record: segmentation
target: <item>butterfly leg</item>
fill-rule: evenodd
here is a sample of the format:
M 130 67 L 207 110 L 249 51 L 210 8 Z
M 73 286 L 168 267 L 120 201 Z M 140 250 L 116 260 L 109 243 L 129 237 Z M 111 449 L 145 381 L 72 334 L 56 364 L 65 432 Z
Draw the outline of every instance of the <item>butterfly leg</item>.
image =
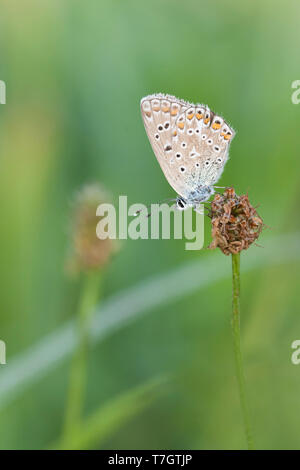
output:
M 195 204 L 194 209 L 198 214 L 203 215 L 204 215 L 204 210 L 207 209 L 202 203 L 197 205 L 196 206 Z

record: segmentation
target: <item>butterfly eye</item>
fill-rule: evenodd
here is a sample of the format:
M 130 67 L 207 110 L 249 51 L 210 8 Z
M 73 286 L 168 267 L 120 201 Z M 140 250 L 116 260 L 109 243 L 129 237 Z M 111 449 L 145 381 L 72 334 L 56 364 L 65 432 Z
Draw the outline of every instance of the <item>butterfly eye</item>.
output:
M 216 160 L 220 163 L 223 161 L 221 160 L 223 159 L 219 158 Z
M 208 145 L 211 145 L 212 144 L 212 140 L 210 139 L 208 139 L 207 142 Z
M 158 141 L 160 137 L 159 134 L 155 134 L 155 137 Z
M 202 140 L 205 140 L 207 136 L 204 134 L 202 136 Z
M 186 143 L 184 142 L 183 141 L 181 145 L 183 149 L 184 148 L 186 147 Z
M 180 170 L 183 174 L 186 170 L 186 168 L 182 166 L 181 168 L 180 166 Z
M 159 124 L 158 129 L 160 132 L 163 131 L 163 127 L 164 126 L 160 125 Z
M 176 153 L 176 157 L 177 159 L 181 159 L 182 157 L 181 153 Z
M 205 161 L 205 165 L 207 166 L 211 163 L 208 161 L 209 160 Z
M 170 124 L 171 123 L 167 122 L 164 124 L 164 128 L 167 129 L 169 128 Z
M 176 202 L 177 202 L 177 208 L 180 210 L 184 210 L 186 206 L 186 204 L 183 200 L 178 198 Z
M 166 145 L 164 149 L 167 153 L 168 152 L 172 150 L 172 146 L 170 145 Z
M 215 145 L 214 149 L 217 153 L 218 152 L 220 151 L 220 147 L 216 146 Z
M 196 168 L 199 168 L 200 166 L 199 162 L 198 164 L 197 162 L 195 165 Z
M 199 131 L 201 130 L 197 129 L 194 131 L 198 134 L 201 132 Z
M 188 132 L 189 135 L 192 135 L 193 133 L 193 129 L 189 129 Z

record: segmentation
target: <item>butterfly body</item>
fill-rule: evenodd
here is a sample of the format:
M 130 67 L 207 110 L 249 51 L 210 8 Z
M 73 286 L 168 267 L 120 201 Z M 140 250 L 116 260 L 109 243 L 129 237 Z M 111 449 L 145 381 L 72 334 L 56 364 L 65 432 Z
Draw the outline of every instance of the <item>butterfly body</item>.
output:
M 195 207 L 200 203 L 206 201 L 214 192 L 213 187 L 221 175 L 228 157 L 230 142 L 235 134 L 232 128 L 226 123 L 222 117 L 215 114 L 206 105 L 194 104 L 178 99 L 170 95 L 156 94 L 147 96 L 141 100 L 141 111 L 146 131 L 157 159 L 169 183 L 178 194 L 177 207 L 179 199 L 184 205 Z

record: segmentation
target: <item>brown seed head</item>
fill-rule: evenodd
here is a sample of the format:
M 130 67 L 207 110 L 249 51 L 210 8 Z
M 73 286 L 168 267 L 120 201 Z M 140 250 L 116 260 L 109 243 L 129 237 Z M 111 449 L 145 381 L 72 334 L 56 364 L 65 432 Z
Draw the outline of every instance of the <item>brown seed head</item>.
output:
M 96 228 L 100 218 L 96 214 L 97 207 L 101 204 L 109 201 L 109 197 L 99 184 L 90 184 L 83 187 L 78 193 L 75 198 L 74 203 L 72 222 L 72 253 L 68 265 L 71 271 L 86 271 L 100 268 L 107 264 L 116 248 L 114 241 L 109 238 L 103 240 L 98 238 L 96 232 Z
M 250 204 L 248 195 L 237 196 L 233 188 L 226 188 L 223 195 L 216 194 L 212 202 L 209 216 L 212 221 L 212 242 L 209 247 L 212 249 L 219 247 L 224 254 L 228 255 L 237 253 L 248 248 L 258 238 L 263 227 L 263 221 L 257 213 L 255 208 Z

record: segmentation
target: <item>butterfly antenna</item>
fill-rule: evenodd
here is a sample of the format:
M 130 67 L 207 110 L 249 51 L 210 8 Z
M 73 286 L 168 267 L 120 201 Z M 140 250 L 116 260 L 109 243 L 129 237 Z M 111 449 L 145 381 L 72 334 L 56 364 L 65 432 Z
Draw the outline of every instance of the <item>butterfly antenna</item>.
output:
M 174 202 L 178 199 L 175 198 L 170 198 L 163 200 L 158 203 L 159 205 L 163 203 L 168 202 L 166 203 Z M 136 211 L 134 215 L 135 216 L 139 215 L 144 209 L 139 209 L 141 210 Z M 149 204 L 145 207 L 146 211 L 150 206 L 151 208 L 152 203 L 150 204 Z M 151 212 L 152 211 L 148 212 L 146 216 L 147 218 L 151 216 Z

